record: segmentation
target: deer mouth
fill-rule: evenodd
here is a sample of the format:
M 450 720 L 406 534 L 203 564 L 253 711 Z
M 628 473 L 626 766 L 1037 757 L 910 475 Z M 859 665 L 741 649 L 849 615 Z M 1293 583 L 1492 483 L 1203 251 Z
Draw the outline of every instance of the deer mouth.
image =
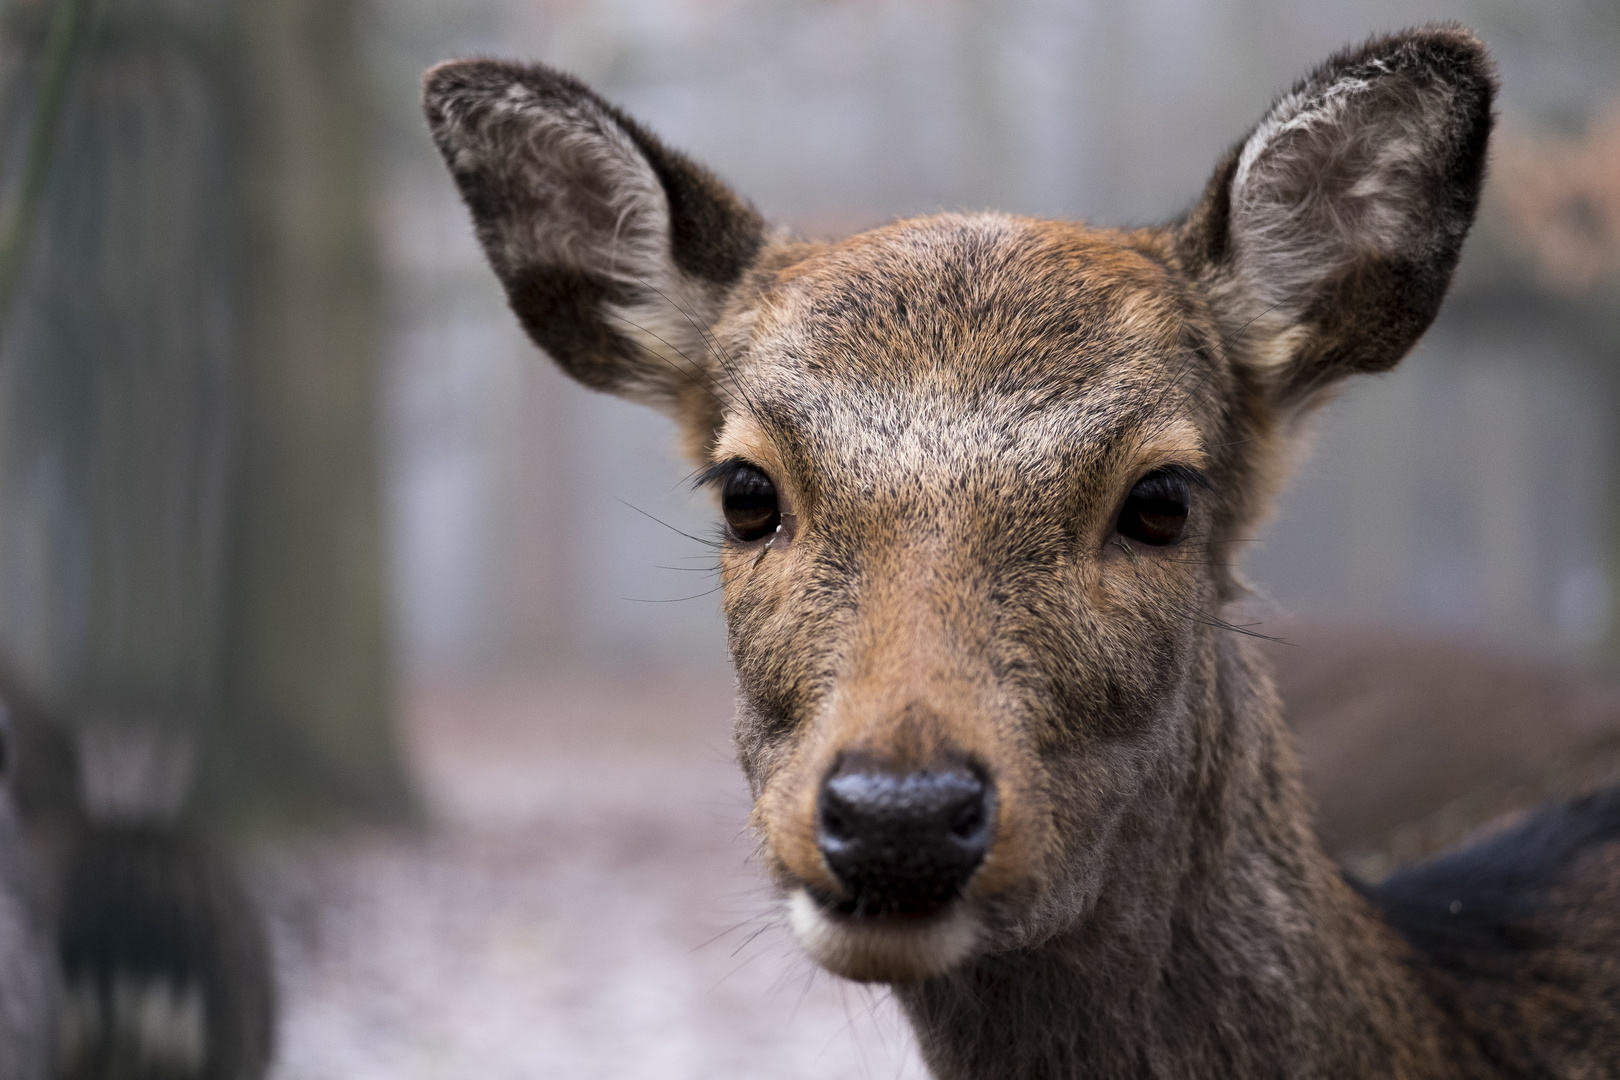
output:
M 861 982 L 911 982 L 943 975 L 971 955 L 980 939 L 980 923 L 961 899 L 926 909 L 866 909 L 852 901 L 830 897 L 806 886 L 790 892 L 787 903 L 789 924 L 797 940 L 810 958 L 832 973 Z

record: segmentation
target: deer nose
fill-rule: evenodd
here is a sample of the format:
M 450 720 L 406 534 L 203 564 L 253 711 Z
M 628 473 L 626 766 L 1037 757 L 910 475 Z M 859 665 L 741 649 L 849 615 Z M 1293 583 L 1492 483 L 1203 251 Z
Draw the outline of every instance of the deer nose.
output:
M 901 773 L 854 761 L 841 763 L 823 782 L 818 800 L 818 845 L 827 865 L 845 889 L 848 897 L 837 907 L 846 915 L 929 915 L 956 898 L 984 859 L 990 844 L 993 791 L 978 771 L 955 765 Z

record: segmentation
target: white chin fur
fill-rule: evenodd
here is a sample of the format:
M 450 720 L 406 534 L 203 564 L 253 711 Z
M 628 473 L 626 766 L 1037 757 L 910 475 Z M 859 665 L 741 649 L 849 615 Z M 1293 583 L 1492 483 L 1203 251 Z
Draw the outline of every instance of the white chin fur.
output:
M 832 973 L 854 980 L 877 982 L 907 982 L 942 975 L 970 955 L 979 936 L 977 922 L 960 903 L 953 904 L 943 914 L 927 919 L 856 919 L 827 912 L 802 888 L 788 896 L 789 923 L 798 942 L 812 959 Z

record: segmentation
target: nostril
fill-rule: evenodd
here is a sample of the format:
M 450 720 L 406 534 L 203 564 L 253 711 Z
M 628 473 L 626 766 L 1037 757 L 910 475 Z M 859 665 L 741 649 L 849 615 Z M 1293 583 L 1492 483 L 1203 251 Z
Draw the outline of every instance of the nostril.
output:
M 953 765 L 902 773 L 861 763 L 845 762 L 823 781 L 818 808 L 818 844 L 828 867 L 850 895 L 849 909 L 863 913 L 922 914 L 933 912 L 959 894 L 989 851 L 994 791 L 978 771 Z
M 986 832 L 987 819 L 985 803 L 982 795 L 958 806 L 950 825 L 951 834 L 961 840 L 976 840 Z
M 820 833 L 824 841 L 829 840 L 840 842 L 850 840 L 850 825 L 848 815 L 841 799 L 833 791 L 824 790 L 820 806 Z

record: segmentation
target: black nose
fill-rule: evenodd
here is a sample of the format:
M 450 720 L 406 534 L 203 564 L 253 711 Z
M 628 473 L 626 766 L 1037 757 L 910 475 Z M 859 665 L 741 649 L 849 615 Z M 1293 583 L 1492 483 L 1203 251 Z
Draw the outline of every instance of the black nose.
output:
M 901 773 L 846 759 L 824 780 L 819 797 L 818 843 L 827 864 L 848 894 L 840 908 L 847 913 L 867 915 L 925 915 L 933 913 L 957 896 L 984 858 L 989 847 L 993 796 L 989 785 L 975 769 L 952 765 Z

